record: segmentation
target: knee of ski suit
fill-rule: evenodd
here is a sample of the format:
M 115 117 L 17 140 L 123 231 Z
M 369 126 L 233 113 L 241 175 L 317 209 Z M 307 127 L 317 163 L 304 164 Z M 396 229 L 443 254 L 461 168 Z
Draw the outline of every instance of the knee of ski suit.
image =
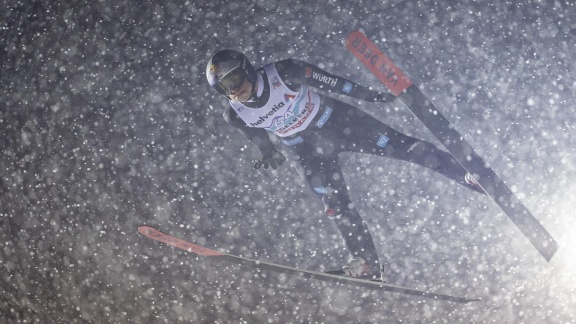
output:
M 322 201 L 324 205 L 324 214 L 330 218 L 335 218 L 341 215 L 343 212 L 346 213 L 348 209 L 354 209 L 348 199 L 343 199 L 337 195 L 327 194 L 323 194 L 322 197 Z

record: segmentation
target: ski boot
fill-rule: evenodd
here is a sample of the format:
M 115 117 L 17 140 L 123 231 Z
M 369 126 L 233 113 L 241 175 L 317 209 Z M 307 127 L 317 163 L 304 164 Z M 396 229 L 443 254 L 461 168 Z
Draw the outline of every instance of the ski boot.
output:
M 472 175 L 472 174 L 467 172 L 465 176 L 465 182 L 475 190 L 481 193 L 485 193 L 483 189 L 478 182 Z

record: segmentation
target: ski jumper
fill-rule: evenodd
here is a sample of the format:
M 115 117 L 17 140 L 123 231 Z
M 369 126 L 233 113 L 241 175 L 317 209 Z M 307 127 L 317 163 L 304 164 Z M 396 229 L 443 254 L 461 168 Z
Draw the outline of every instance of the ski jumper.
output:
M 412 162 L 435 171 L 473 190 L 479 191 L 464 181 L 466 172 L 450 155 L 430 143 L 404 135 L 352 105 L 312 91 L 310 87 L 318 88 L 373 102 L 382 99 L 381 94 L 341 77 L 333 75 L 317 67 L 295 59 L 289 59 L 266 65 L 257 70 L 258 79 L 256 92 L 248 102 L 241 103 L 232 101 L 224 114 L 226 121 L 241 131 L 258 149 L 263 156 L 273 154 L 275 149 L 266 132 L 272 132 L 282 140 L 284 150 L 311 191 L 323 201 L 326 215 L 337 228 L 350 254 L 364 258 L 374 272 L 378 273 L 378 255 L 367 226 L 351 202 L 339 161 L 339 154 L 343 152 L 355 152 L 375 155 Z

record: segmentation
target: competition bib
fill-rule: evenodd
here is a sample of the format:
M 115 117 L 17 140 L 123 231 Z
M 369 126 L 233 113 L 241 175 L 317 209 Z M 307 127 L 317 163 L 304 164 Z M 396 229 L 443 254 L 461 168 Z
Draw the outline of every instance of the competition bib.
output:
M 269 99 L 263 107 L 255 108 L 248 107 L 239 102 L 230 101 L 230 105 L 248 126 L 262 128 L 274 133 L 278 136 L 283 137 L 289 136 L 304 130 L 308 126 L 319 110 L 320 100 L 319 95 L 309 89 L 306 85 L 302 85 L 297 93 L 292 91 L 283 83 L 276 69 L 274 64 L 269 64 L 264 66 L 264 70 L 267 75 L 270 91 Z

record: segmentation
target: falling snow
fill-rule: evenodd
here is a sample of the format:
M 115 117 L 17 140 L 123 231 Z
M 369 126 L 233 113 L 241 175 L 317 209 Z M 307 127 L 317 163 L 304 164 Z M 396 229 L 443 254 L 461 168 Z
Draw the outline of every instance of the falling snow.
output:
M 576 207 L 575 105 L 576 4 L 567 0 L 479 1 L 244 1 L 99 1 L 4 1 L 0 15 L 0 132 L 0 323 L 10 323 L 576 323 L 576 222 L 572 214 Z M 378 90 L 385 90 L 346 50 L 342 40 L 354 29 L 362 29 L 426 94 L 560 243 L 560 249 L 548 264 L 494 203 L 416 165 L 358 154 L 342 154 L 343 169 L 356 206 L 367 222 L 386 267 L 387 282 L 482 299 L 465 305 L 347 287 L 209 261 L 139 236 L 136 228 L 144 223 L 193 242 L 239 255 L 312 270 L 325 270 L 341 266 L 348 259 L 340 238 L 321 212 L 323 206 L 305 187 L 294 168 L 285 165 L 277 171 L 254 172 L 252 162 L 259 154 L 221 116 L 226 103 L 205 83 L 205 62 L 217 49 L 232 48 L 244 51 L 256 66 L 293 56 Z M 408 134 L 439 144 L 401 104 L 373 104 L 342 98 Z

